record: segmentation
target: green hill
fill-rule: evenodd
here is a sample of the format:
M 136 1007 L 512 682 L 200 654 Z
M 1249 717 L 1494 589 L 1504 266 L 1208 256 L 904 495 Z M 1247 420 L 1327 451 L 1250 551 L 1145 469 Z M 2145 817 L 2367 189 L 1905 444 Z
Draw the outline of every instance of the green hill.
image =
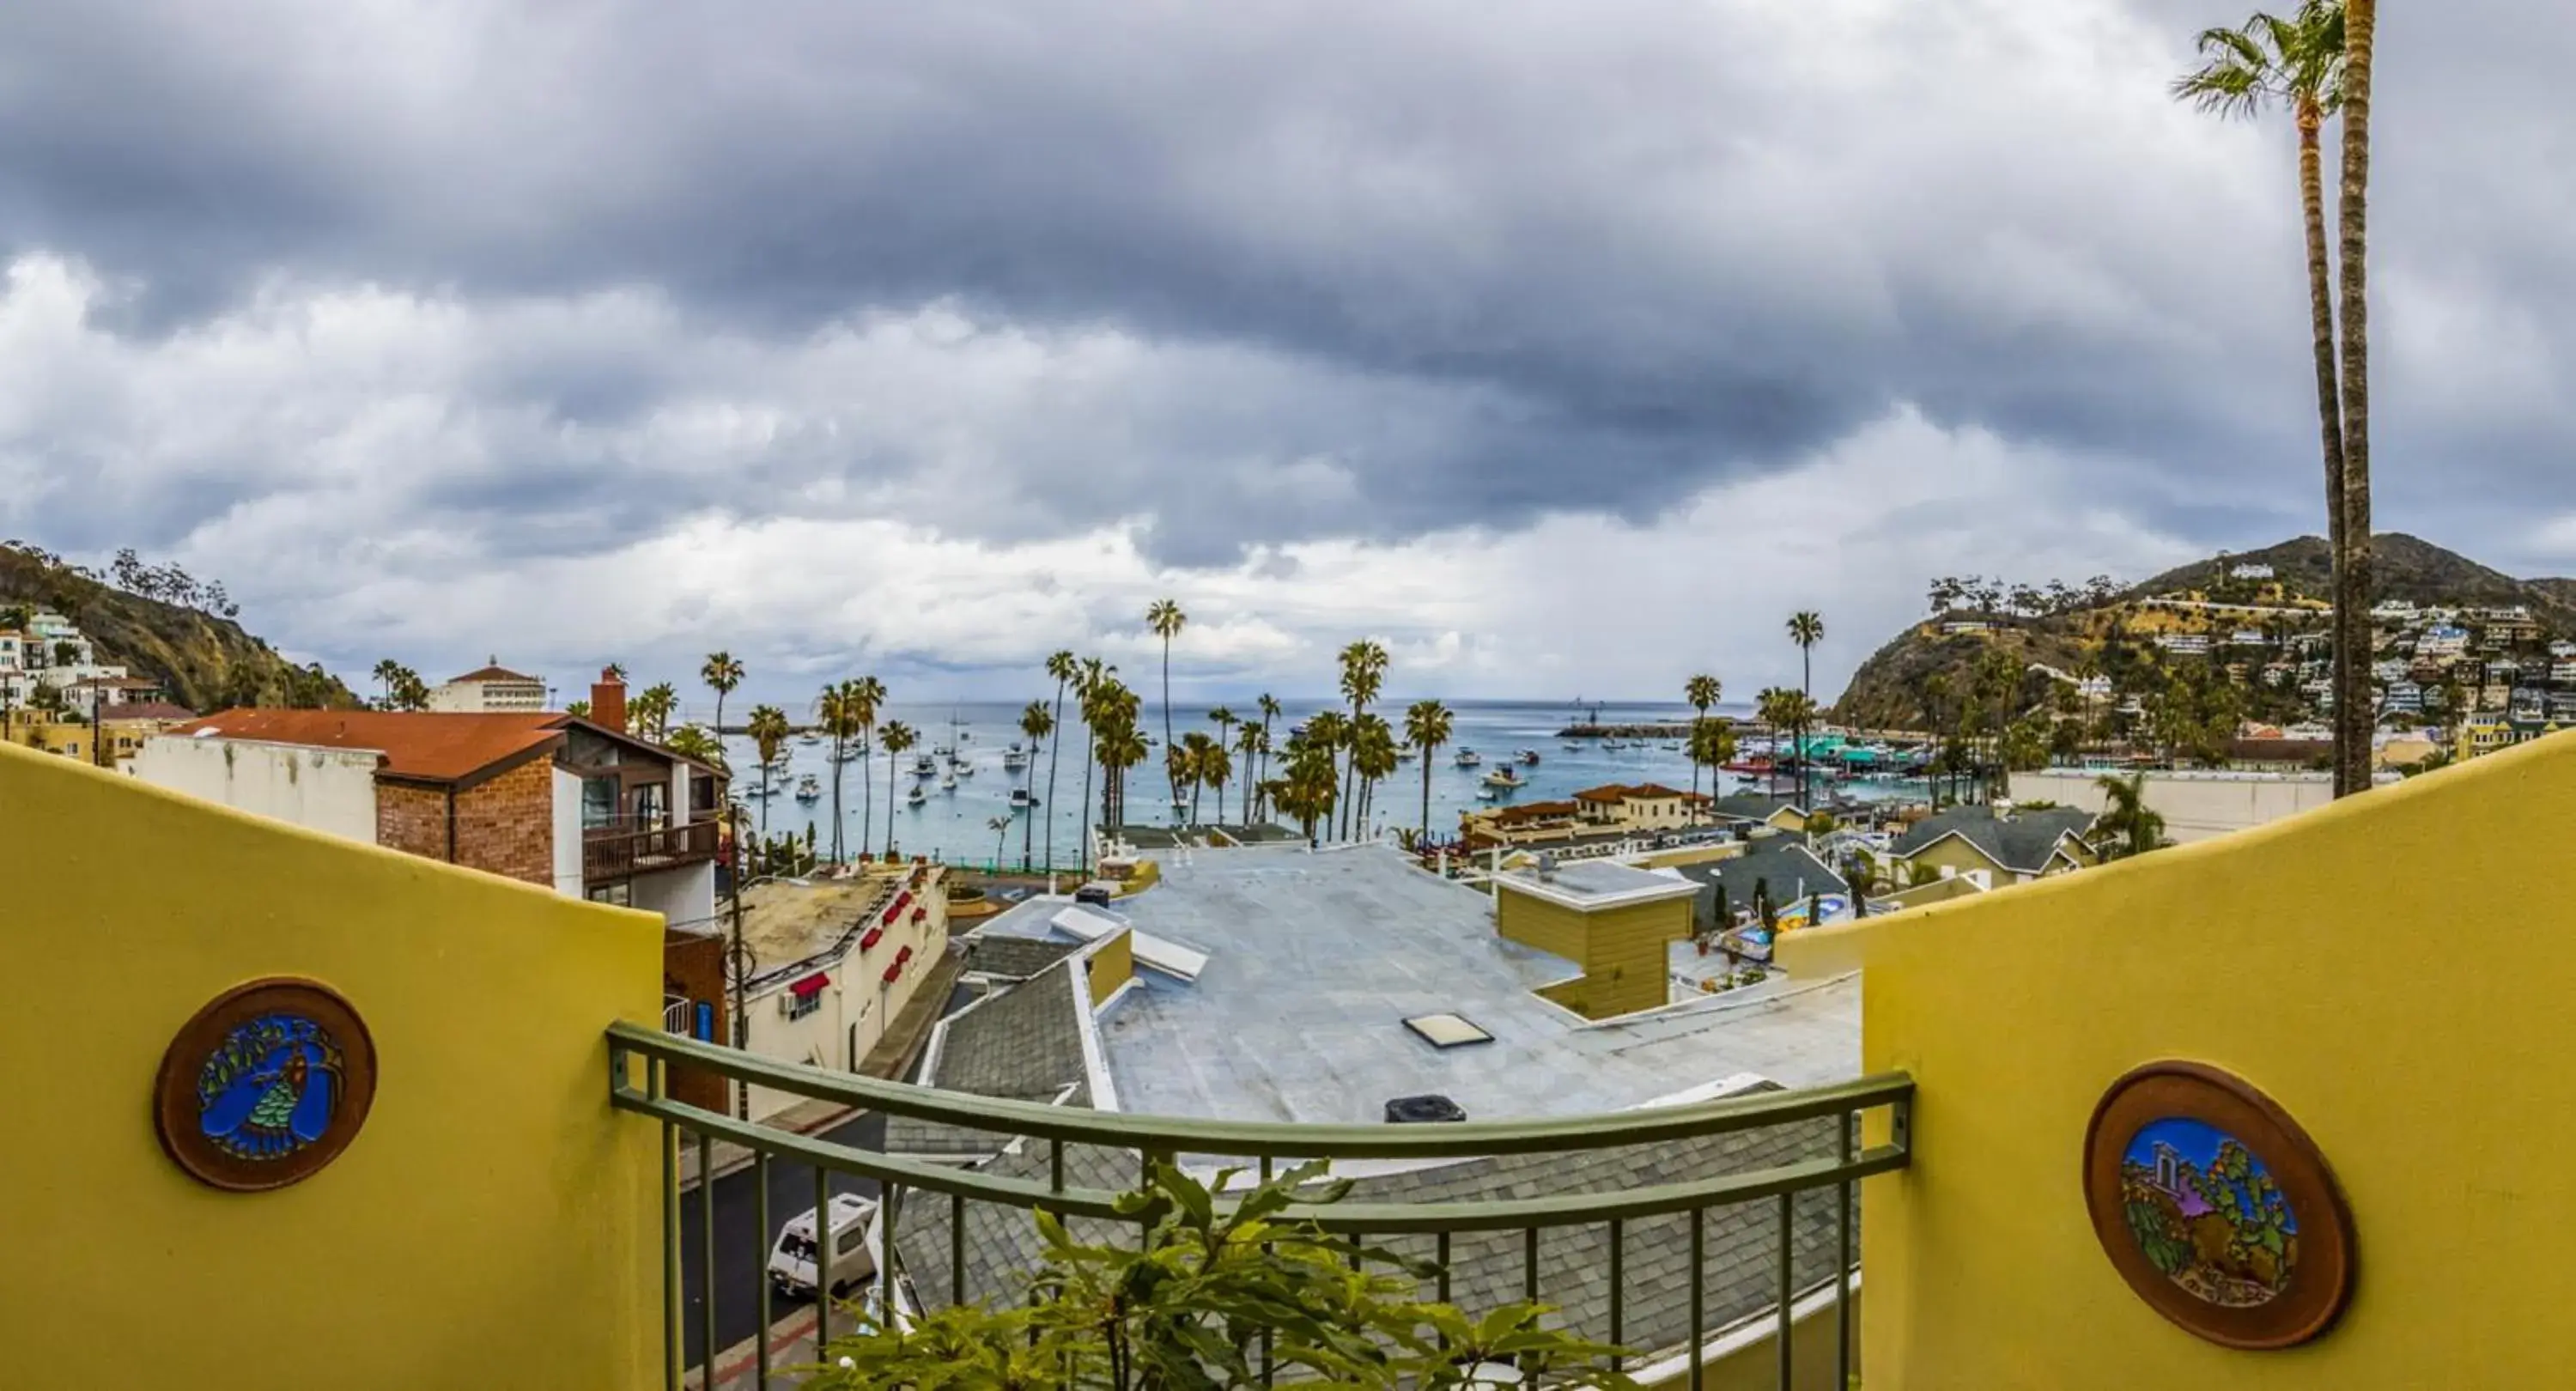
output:
M 99 659 L 162 682 L 174 702 L 202 711 L 238 705 L 355 706 L 361 702 L 343 683 L 316 665 L 297 667 L 227 616 L 134 593 L 33 547 L 13 542 L 0 545 L 0 608 L 17 605 L 50 608 L 70 618 L 93 642 Z
M 1943 618 L 1990 624 L 1986 632 L 1945 634 L 1937 621 L 1918 622 L 1892 638 L 1860 666 L 1829 714 L 1836 721 L 1874 729 L 1919 724 L 1925 680 L 1946 673 L 1955 688 L 1965 688 L 1970 667 L 1982 652 L 2001 645 L 2021 660 L 2073 672 L 2119 631 L 2144 640 L 2159 631 L 2192 630 L 2252 620 L 2214 617 L 2208 620 L 2139 604 L 2154 596 L 2186 596 L 2286 610 L 2316 608 L 2313 620 L 2286 612 L 2265 619 L 2293 629 L 2322 624 L 2330 583 L 2328 544 L 2320 537 L 2302 536 L 2253 552 L 2225 553 L 2173 569 L 2092 602 L 2072 602 L 2048 611 L 2013 611 L 1972 595 Z M 2426 605 L 2496 606 L 2525 605 L 2548 634 L 2576 634 L 2576 579 L 2518 579 L 2409 534 L 2385 533 L 2375 536 L 2372 602 L 2398 599 Z M 2270 580 L 2238 579 L 2230 572 L 2247 565 L 2271 567 Z

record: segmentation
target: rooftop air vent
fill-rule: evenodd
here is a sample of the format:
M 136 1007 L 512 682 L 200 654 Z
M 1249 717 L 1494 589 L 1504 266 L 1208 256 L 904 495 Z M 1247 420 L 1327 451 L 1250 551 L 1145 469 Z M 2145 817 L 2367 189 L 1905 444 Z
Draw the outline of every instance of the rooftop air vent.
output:
M 1433 1094 L 1393 1098 L 1385 1102 L 1385 1122 L 1393 1124 L 1464 1122 L 1467 1118 L 1465 1111 L 1447 1096 Z
M 1108 906 L 1112 901 L 1112 893 L 1108 887 L 1098 884 L 1086 884 L 1076 890 L 1075 900 L 1078 904 L 1098 906 Z

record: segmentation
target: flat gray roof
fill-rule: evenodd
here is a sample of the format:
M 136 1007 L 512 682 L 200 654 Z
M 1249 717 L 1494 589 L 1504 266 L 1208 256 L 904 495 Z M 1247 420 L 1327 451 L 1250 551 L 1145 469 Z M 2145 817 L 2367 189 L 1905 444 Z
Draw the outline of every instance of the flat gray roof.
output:
M 1859 978 L 1773 983 L 1748 1000 L 1713 998 L 1595 1025 L 1530 993 L 1579 973 L 1574 963 L 1499 938 L 1486 894 L 1411 867 L 1397 851 L 1373 846 L 1311 854 L 1301 847 L 1251 847 L 1164 858 L 1160 885 L 1112 907 L 1138 929 L 1208 954 L 1208 965 L 1193 984 L 1139 968 L 1136 984 L 1099 1016 L 1105 1052 L 1123 1110 L 1197 1117 L 1379 1123 L 1389 1097 L 1444 1093 L 1478 1119 L 1615 1110 L 1748 1071 L 1793 1087 L 1851 1077 L 1859 1068 Z M 1494 1041 L 1439 1050 L 1404 1028 L 1404 1017 L 1443 1011 L 1459 1013 L 1493 1035 Z M 981 934 L 1045 938 L 1065 898 L 1033 898 L 984 924 Z

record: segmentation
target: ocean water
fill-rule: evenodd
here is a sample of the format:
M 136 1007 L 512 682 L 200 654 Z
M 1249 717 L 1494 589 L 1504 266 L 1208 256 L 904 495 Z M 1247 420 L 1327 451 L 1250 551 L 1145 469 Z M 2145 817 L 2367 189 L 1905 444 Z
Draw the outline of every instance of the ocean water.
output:
M 923 737 L 894 773 L 889 827 L 889 762 L 881 752 L 843 767 L 844 848 L 885 850 L 890 828 L 896 852 L 982 866 L 1000 853 L 1005 866 L 1020 864 L 1024 845 L 1036 865 L 1075 863 L 1082 822 L 1084 731 L 1068 698 L 1051 818 L 1045 805 L 1015 814 L 1008 804 L 1009 789 L 1025 776 L 1043 804 L 1048 792 L 1049 755 L 1043 751 L 1021 776 L 1004 771 L 1004 751 L 1021 737 L 1016 723 L 1025 702 L 889 706 L 880 720 L 901 720 Z M 1482 777 L 1524 747 L 1541 753 L 1538 766 L 1517 768 L 1527 786 L 1496 796 L 1506 803 L 1566 798 L 1579 789 L 1609 783 L 1658 782 L 1685 789 L 1692 785 L 1692 769 L 1683 752 L 1657 741 L 1612 752 L 1587 739 L 1570 750 L 1556 732 L 1591 715 L 1561 702 L 1452 701 L 1453 740 L 1432 759 L 1429 778 L 1430 823 L 1439 834 L 1454 834 L 1461 811 L 1475 807 Z M 767 802 L 746 798 L 757 827 L 765 809 L 768 834 L 802 834 L 811 824 L 826 855 L 832 844 L 829 743 L 790 743 L 790 767 Z M 920 809 L 904 806 L 913 755 L 949 743 L 952 719 L 960 737 L 954 742 L 976 771 L 950 792 L 924 782 L 927 801 Z M 1424 788 L 1422 763 L 1406 764 L 1376 791 L 1370 819 L 1378 829 L 1421 824 Z M 1160 749 L 1129 775 L 1128 820 L 1144 824 L 1167 825 L 1173 816 L 1161 784 Z M 1601 704 L 1597 717 L 1604 724 L 1684 722 L 1693 714 L 1686 704 Z M 1321 700 L 1283 701 L 1284 714 L 1273 723 L 1273 743 L 1285 743 L 1287 728 L 1328 707 Z M 1204 718 L 1210 705 L 1175 705 L 1172 733 L 1217 732 Z M 757 756 L 746 738 L 725 741 L 734 768 L 754 770 Z M 822 786 L 822 798 L 808 805 L 790 795 L 799 779 L 810 772 Z M 1240 821 L 1241 773 L 1225 789 L 1224 821 Z M 1148 703 L 1141 716 L 1150 737 L 1164 735 L 1162 708 Z M 1199 821 L 1219 821 L 1214 789 L 1199 793 Z M 1476 748 L 1486 761 L 1472 771 L 1453 765 L 1460 747 Z M 1848 785 L 1846 796 L 1895 795 L 1892 784 Z M 1399 727 L 1405 701 L 1391 698 L 1374 708 Z M 1720 773 L 1720 793 L 1753 785 L 1751 781 Z M 1721 706 L 1718 713 L 1745 718 L 1750 707 Z M 758 785 L 755 771 L 738 783 L 745 791 Z M 1230 703 L 1238 715 L 1254 709 L 1249 702 Z M 1010 827 L 997 835 L 993 819 L 1007 818 Z

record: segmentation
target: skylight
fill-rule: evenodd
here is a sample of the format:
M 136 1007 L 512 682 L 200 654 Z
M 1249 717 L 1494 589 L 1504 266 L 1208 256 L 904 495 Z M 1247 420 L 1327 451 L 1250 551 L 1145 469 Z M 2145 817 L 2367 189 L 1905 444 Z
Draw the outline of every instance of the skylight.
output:
M 1404 1025 L 1422 1039 L 1437 1048 L 1444 1049 L 1493 1041 L 1492 1035 L 1460 1014 L 1443 1012 L 1410 1017 L 1403 1020 Z

